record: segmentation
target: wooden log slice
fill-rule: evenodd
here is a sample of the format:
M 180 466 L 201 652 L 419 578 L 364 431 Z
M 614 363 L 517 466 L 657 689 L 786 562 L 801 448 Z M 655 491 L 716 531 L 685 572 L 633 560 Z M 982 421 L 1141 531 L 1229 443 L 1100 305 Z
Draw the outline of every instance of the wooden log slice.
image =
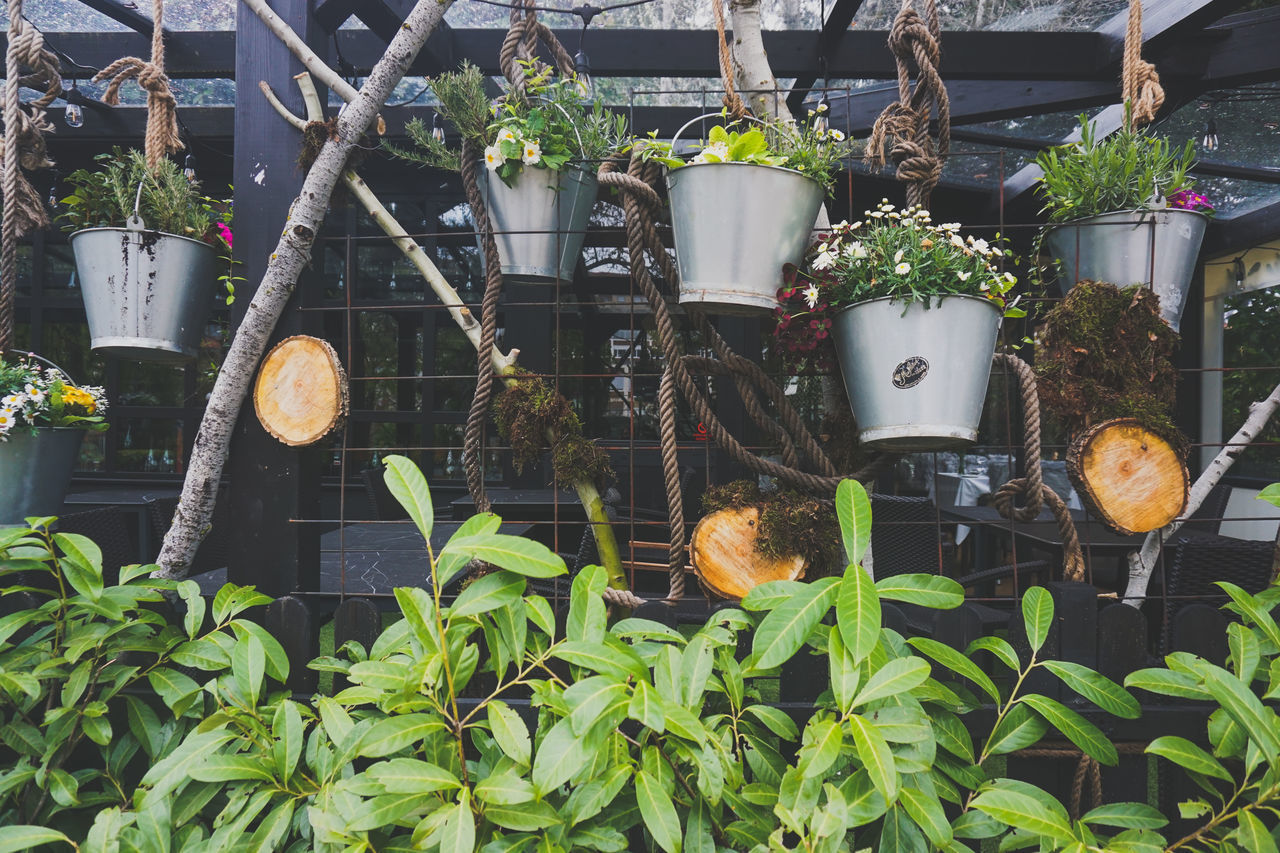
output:
M 1163 527 L 1180 515 L 1185 508 L 1189 487 L 1189 476 L 1184 460 L 1167 441 L 1141 426 L 1135 418 L 1105 420 L 1076 436 L 1068 452 L 1067 467 L 1070 479 L 1088 508 L 1108 525 L 1121 534 L 1143 533 Z
M 258 374 L 253 396 L 256 414 L 263 428 L 276 439 L 289 446 L 304 446 L 314 444 L 340 425 L 347 415 L 349 398 L 346 374 L 334 349 L 325 341 L 311 336 L 299 335 L 282 340 L 265 357 Z
M 781 559 L 773 559 L 759 552 L 756 547 L 759 511 L 755 506 L 739 509 L 724 509 L 707 515 L 696 526 L 691 539 L 691 560 L 694 573 L 708 590 L 726 599 L 740 599 L 755 586 L 773 580 L 795 580 L 802 577 L 807 565 L 803 557 L 791 556 Z

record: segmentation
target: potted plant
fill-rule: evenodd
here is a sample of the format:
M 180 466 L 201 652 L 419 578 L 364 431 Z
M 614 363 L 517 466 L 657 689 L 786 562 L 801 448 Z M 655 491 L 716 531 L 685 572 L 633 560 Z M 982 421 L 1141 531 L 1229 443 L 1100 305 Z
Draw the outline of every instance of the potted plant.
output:
M 1142 129 L 1126 126 L 1107 137 L 1100 138 L 1086 116 L 1080 116 L 1081 141 L 1043 151 L 1035 161 L 1043 172 L 1040 191 L 1050 223 L 1042 238 L 1047 254 L 1061 263 L 1059 281 L 1064 295 L 1079 280 L 1107 281 L 1121 287 L 1137 283 L 1147 284 L 1159 295 L 1162 316 L 1176 332 L 1212 207 L 1205 196 L 1192 191 L 1194 183 L 1186 174 L 1194 162 L 1194 144 L 1190 140 L 1180 149 Z
M 717 313 L 733 315 L 757 315 L 774 311 L 783 265 L 798 262 L 810 240 L 814 225 L 839 161 L 850 152 L 843 132 L 828 127 L 822 103 L 805 123 L 761 122 L 757 127 L 739 127 L 734 124 L 712 126 L 706 141 L 695 146 L 697 154 L 687 161 L 675 155 L 679 131 L 670 143 L 649 140 L 643 156 L 665 164 L 677 263 L 680 275 L 680 302 Z
M 56 367 L 42 368 L 30 357 L 16 361 L 0 361 L 0 525 L 23 524 L 26 517 L 54 515 L 60 510 L 77 458 L 85 430 L 101 431 L 108 427 L 103 418 L 106 402 L 102 388 L 75 385 Z
M 200 194 L 198 184 L 188 179 L 174 161 L 162 160 L 155 169 L 148 169 L 144 155 L 135 149 L 124 153 L 118 148 L 97 158 L 104 165 L 95 171 L 77 170 L 68 179 L 75 192 L 62 200 L 64 228 L 69 231 L 94 350 L 139 360 L 176 361 L 195 358 L 219 277 L 216 266 L 221 253 L 229 258 L 230 247 L 227 215 L 214 210 L 218 203 Z
M 787 269 L 788 282 L 778 294 L 784 305 L 794 306 L 797 295 L 804 301 L 799 310 L 779 310 L 777 317 L 792 349 L 804 349 L 806 338 L 818 342 L 813 353 L 819 357 L 830 334 L 863 445 L 898 451 L 930 450 L 963 445 L 975 441 L 1001 317 L 1025 315 L 1008 296 L 1017 279 L 996 266 L 1004 252 L 998 243 L 961 235 L 958 223 L 933 225 L 929 212 L 918 207 L 900 211 L 884 200 L 860 222 L 837 224 L 813 244 L 802 267 Z
M 509 93 L 492 103 L 485 91 L 485 79 L 477 67 L 465 62 L 461 70 L 434 77 L 429 83 L 440 104 L 438 110 L 476 150 L 483 150 L 484 168 L 479 173 L 479 186 L 490 216 L 504 275 L 512 280 L 536 283 L 572 279 L 598 189 L 594 163 L 624 147 L 625 117 L 608 112 L 598 99 L 584 104 L 579 84 L 574 78 L 555 78 L 526 65 L 525 98 Z M 461 154 L 448 146 L 441 126 L 429 128 L 420 120 L 411 121 L 406 128 L 417 149 L 408 150 L 387 146 L 394 155 L 422 165 L 461 171 Z

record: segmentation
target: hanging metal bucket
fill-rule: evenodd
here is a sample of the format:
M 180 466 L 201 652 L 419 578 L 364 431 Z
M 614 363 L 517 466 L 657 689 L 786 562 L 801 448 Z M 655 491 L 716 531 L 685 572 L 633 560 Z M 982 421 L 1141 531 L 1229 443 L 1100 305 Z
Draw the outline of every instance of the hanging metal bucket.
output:
M 1152 287 L 1159 298 L 1163 318 L 1177 331 L 1209 217 L 1199 212 L 1179 209 L 1123 211 L 1075 220 L 1048 228 L 1045 233 L 1044 244 L 1047 254 L 1062 261 L 1059 283 L 1064 295 L 1078 281 L 1084 279 L 1108 282 L 1122 287 L 1141 282 Z
M 217 251 L 205 242 L 157 231 L 125 228 L 95 228 L 75 232 L 70 239 L 87 314 L 92 349 L 119 357 L 150 361 L 177 362 L 195 357 L 212 304 L 216 278 Z
M 674 240 L 680 279 L 680 303 L 727 315 L 766 315 L 774 310 L 785 264 L 800 262 L 809 243 L 825 194 L 823 185 L 800 172 L 786 168 L 744 163 L 700 163 L 669 170 L 667 177 Z
M 85 429 L 38 427 L 33 434 L 20 425 L 11 431 L 7 440 L 0 443 L 0 526 L 24 524 L 25 517 L 56 515 L 60 512 L 85 433 Z
M 514 282 L 545 283 L 557 280 L 571 281 L 583 247 L 590 214 L 597 195 L 598 183 L 594 174 L 579 166 L 571 165 L 561 170 L 523 168 L 516 178 L 516 187 L 509 187 L 486 169 L 480 171 L 479 188 L 487 206 L 497 244 L 503 276 Z
M 946 296 L 927 309 L 923 305 L 880 298 L 852 305 L 834 315 L 833 335 L 839 361 L 862 444 L 891 451 L 921 451 L 963 446 L 976 440 L 1002 313 L 997 303 L 979 296 Z

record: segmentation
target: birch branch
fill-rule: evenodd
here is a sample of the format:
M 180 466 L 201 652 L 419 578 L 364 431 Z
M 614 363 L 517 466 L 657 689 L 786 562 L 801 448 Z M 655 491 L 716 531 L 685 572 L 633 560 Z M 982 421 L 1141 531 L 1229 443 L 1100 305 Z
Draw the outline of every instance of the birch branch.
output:
M 477 350 L 481 345 L 480 325 L 451 286 L 417 243 L 413 240 L 362 179 L 351 170 L 345 170 L 342 177 L 345 186 L 364 206 L 376 222 L 425 278 L 442 302 L 448 306 L 452 317 Z M 604 502 L 595 484 L 584 478 L 572 483 L 589 521 L 596 542 L 599 562 L 607 571 L 610 588 L 628 591 L 629 583 L 621 565 L 621 555 Z M 322 105 L 310 75 L 305 72 L 295 76 L 305 104 L 309 121 L 324 121 Z M 508 387 L 516 383 L 513 369 L 520 350 L 513 348 L 508 356 L 494 347 L 491 360 L 496 373 Z M 271 105 L 286 121 L 299 130 L 305 129 L 307 122 L 291 113 L 264 81 L 258 84 Z M 560 436 L 550 431 L 547 436 L 548 445 L 554 446 Z
M 306 263 L 310 262 L 312 245 L 351 150 L 374 119 L 380 107 L 403 76 L 432 31 L 441 23 L 453 0 L 418 0 L 386 51 L 337 122 L 334 137 L 326 141 L 292 205 L 275 251 L 271 254 L 266 271 L 233 338 L 211 394 L 195 440 L 180 500 L 160 553 L 158 577 L 185 578 L 203 536 L 208 531 L 221 474 L 229 453 L 231 436 L 246 395 L 270 337 Z M 245 0 L 280 35 L 262 11 L 274 17 L 260 0 Z M 276 17 L 279 28 L 292 32 Z
M 1184 518 L 1194 513 L 1238 458 L 1256 438 L 1280 406 L 1280 384 L 1265 399 L 1251 404 L 1249 417 L 1196 480 L 1190 491 Z M 1123 602 L 1138 608 L 1145 601 L 1150 578 L 1164 542 L 1168 541 L 1182 526 L 1183 521 L 1174 521 L 1165 527 L 1148 533 L 1141 549 L 1128 554 L 1129 578 Z
M 306 45 L 304 41 L 281 19 L 268 6 L 266 0 L 242 0 L 302 63 L 315 77 L 349 103 L 355 100 L 359 93 L 355 88 L 344 79 Z M 441 3 L 446 9 L 450 3 Z M 382 98 L 389 96 L 390 92 Z

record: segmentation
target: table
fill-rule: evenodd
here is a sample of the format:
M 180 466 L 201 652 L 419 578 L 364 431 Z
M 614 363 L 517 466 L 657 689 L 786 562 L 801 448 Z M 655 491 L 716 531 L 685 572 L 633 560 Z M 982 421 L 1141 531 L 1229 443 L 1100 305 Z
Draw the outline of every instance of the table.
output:
M 976 506 L 980 497 L 991 493 L 990 478 L 986 475 L 945 472 L 937 472 L 930 481 L 930 496 L 939 507 L 959 506 L 964 507 Z M 955 541 L 958 546 L 966 539 L 970 531 L 968 526 L 961 524 L 956 529 Z
M 136 540 L 139 552 L 139 560 L 143 562 L 153 560 L 159 551 L 159 543 L 154 541 L 147 503 L 149 499 L 180 496 L 180 489 L 177 485 L 158 484 L 139 486 L 103 486 L 93 489 L 84 489 L 71 492 L 64 500 L 64 513 L 68 514 L 79 511 L 103 507 L 114 506 L 133 516 L 137 529 Z
M 415 524 L 409 521 L 367 521 L 348 523 L 341 528 L 322 534 L 320 538 L 320 591 L 350 595 L 377 593 L 384 594 L 402 586 L 429 587 L 429 572 L 425 543 Z M 437 554 L 463 522 L 437 520 L 432 529 L 431 544 Z M 192 577 L 200 584 L 203 594 L 213 594 L 226 582 L 227 571 L 223 568 Z M 501 534 L 524 536 L 533 528 L 532 524 L 505 523 L 498 529 Z

